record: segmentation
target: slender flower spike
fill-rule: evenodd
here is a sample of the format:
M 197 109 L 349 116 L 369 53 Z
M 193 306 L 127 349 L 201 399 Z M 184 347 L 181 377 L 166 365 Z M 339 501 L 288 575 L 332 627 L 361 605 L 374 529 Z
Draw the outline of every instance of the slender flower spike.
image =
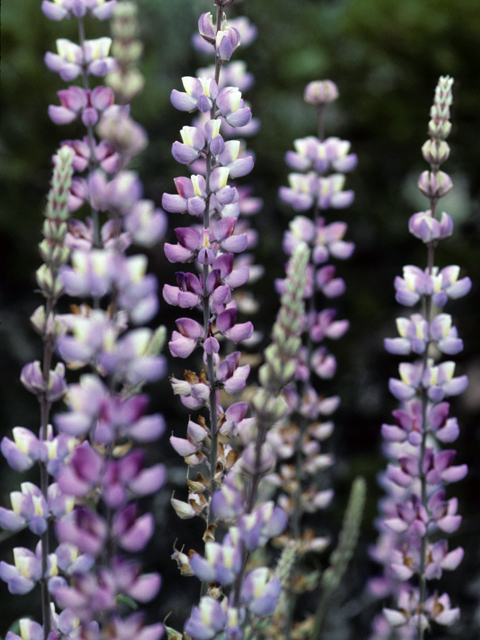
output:
M 423 157 L 430 163 L 430 170 L 421 174 L 418 185 L 420 190 L 429 200 L 429 209 L 412 215 L 409 222 L 409 231 L 426 245 L 428 267 L 424 270 L 412 265 L 404 266 L 403 278 L 395 278 L 396 300 L 409 308 L 421 301 L 421 311 L 397 320 L 399 338 L 385 339 L 385 349 L 391 353 L 403 356 L 411 354 L 422 357 L 414 362 L 402 362 L 399 366 L 400 380 L 392 378 L 389 382 L 389 390 L 402 404 L 400 409 L 393 411 L 396 425 L 382 425 L 382 434 L 387 442 L 390 460 L 382 482 L 388 494 L 382 505 L 381 533 L 375 555 L 384 565 L 384 583 L 396 600 L 398 609 L 384 608 L 383 615 L 387 628 L 404 627 L 407 638 L 422 639 L 431 622 L 449 626 L 459 619 L 460 609 L 451 607 L 448 594 L 430 594 L 427 581 L 440 578 L 443 569 L 454 570 L 463 558 L 463 548 L 449 552 L 447 541 L 442 539 L 432 542 L 429 536 L 435 532 L 454 533 L 461 526 L 461 516 L 457 514 L 458 502 L 456 498 L 447 499 L 445 485 L 463 479 L 468 471 L 466 464 L 453 465 L 456 450 L 439 448 L 441 444 L 455 441 L 459 434 L 458 422 L 449 416 L 449 405 L 444 398 L 462 393 L 469 383 L 466 375 L 455 376 L 455 361 L 438 359 L 440 354 L 452 356 L 463 350 L 463 344 L 449 314 L 436 311 L 452 299 L 465 295 L 472 285 L 468 277 L 459 279 L 460 267 L 454 264 L 441 270 L 434 266 L 435 249 L 438 243 L 453 234 L 453 221 L 447 213 L 437 214 L 437 202 L 453 188 L 451 178 L 438 168 L 449 157 L 449 148 L 445 140 L 451 128 L 448 121 L 453 79 L 441 77 L 436 90 L 429 126 L 430 139 L 422 148 Z M 417 587 L 406 586 L 412 578 Z
M 67 82 L 82 75 L 82 86 L 72 86 L 58 92 L 60 105 L 50 105 L 49 114 L 54 123 L 64 125 L 80 120 L 87 130 L 82 140 L 66 140 L 53 158 L 55 166 L 39 248 L 44 264 L 35 272 L 38 285 L 46 301 L 31 317 L 32 326 L 43 338 L 43 358 L 22 367 L 21 383 L 39 399 L 40 423 L 38 438 L 22 427 L 13 428 L 13 439 L 4 438 L 0 448 L 14 470 L 25 471 L 37 464 L 40 488 L 28 481 L 11 494 L 12 509 L 0 508 L 0 525 L 15 532 L 26 527 L 40 539 L 35 552 L 18 547 L 14 552 L 14 565 L 0 562 L 0 576 L 13 594 L 29 593 L 39 582 L 43 624 L 23 619 L 19 625 L 22 640 L 54 640 L 59 637 L 96 638 L 109 636 L 120 639 L 137 635 L 145 640 L 158 640 L 164 628 L 159 624 L 144 627 L 142 613 L 120 619 L 122 601 L 148 602 L 157 594 L 161 582 L 158 574 L 141 575 L 140 565 L 119 554 L 141 552 L 153 534 L 154 516 L 140 513 L 135 499 L 160 490 L 166 475 L 161 464 L 144 469 L 145 455 L 133 442 L 152 442 L 165 429 L 161 415 L 145 416 L 147 397 L 139 393 L 142 385 L 161 376 L 165 365 L 159 352 L 165 340 L 164 329 L 153 330 L 138 326 L 153 319 L 158 307 L 156 278 L 147 272 L 146 256 L 124 254 L 134 241 L 151 247 L 165 231 L 165 215 L 149 201 L 141 200 L 142 186 L 135 173 L 122 170 L 146 145 L 146 132 L 129 117 L 129 105 L 114 105 L 114 90 L 104 86 L 90 87 L 90 74 L 99 77 L 117 70 L 117 60 L 110 55 L 110 48 L 121 58 L 122 46 L 107 37 L 85 40 L 86 15 L 101 20 L 111 18 L 117 0 L 43 0 L 43 14 L 56 21 L 74 17 L 78 24 L 79 44 L 60 37 L 56 53 L 47 53 L 44 62 Z M 92 306 L 77 301 L 65 315 L 56 314 L 57 299 L 64 293 L 93 300 Z M 90 365 L 92 371 L 67 388 L 64 361 L 71 369 Z M 91 215 L 84 221 L 69 221 L 69 212 L 87 203 Z M 67 410 L 51 419 L 51 404 L 65 397 Z M 129 61 L 142 45 L 129 40 Z M 132 15 L 127 1 L 119 13 Z M 54 437 L 51 422 L 59 429 Z M 17 640 L 18 636 L 8 633 L 9 640 Z M 86 175 L 72 177 L 73 170 Z M 59 544 L 54 551 L 55 533 Z M 56 605 L 65 609 L 57 614 Z

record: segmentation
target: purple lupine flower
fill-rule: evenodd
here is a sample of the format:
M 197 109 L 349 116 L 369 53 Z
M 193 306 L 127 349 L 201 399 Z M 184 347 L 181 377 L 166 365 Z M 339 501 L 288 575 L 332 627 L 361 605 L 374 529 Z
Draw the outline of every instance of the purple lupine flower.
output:
M 20 472 L 30 469 L 41 456 L 41 443 L 35 435 L 26 428 L 17 426 L 12 429 L 13 441 L 6 437 L 2 439 L 0 447 L 3 455 L 7 461 L 10 467 Z
M 20 630 L 21 636 L 16 634 L 11 631 L 8 631 L 5 637 L 5 640 L 23 640 L 26 638 L 30 640 L 42 640 L 44 637 L 44 631 L 42 625 L 28 618 L 21 618 L 18 622 Z
M 190 566 L 195 575 L 205 582 L 218 582 L 225 586 L 232 584 L 242 567 L 242 557 L 240 548 L 236 545 L 229 545 L 225 539 L 223 543 L 209 542 L 205 544 L 205 558 L 197 554 L 193 554 L 190 558 Z
M 460 608 L 451 608 L 449 595 L 445 593 L 441 596 L 435 595 L 426 600 L 425 605 L 425 609 L 430 615 L 432 620 L 441 625 L 450 626 L 460 618 Z
M 336 275 L 336 269 L 330 259 L 347 259 L 353 254 L 354 244 L 345 240 L 347 225 L 343 222 L 327 222 L 326 210 L 347 208 L 354 200 L 354 192 L 345 188 L 345 173 L 354 170 L 358 157 L 350 152 L 350 143 L 336 138 L 323 138 L 323 110 L 338 97 L 338 88 L 330 81 L 315 81 L 306 86 L 304 100 L 317 108 L 319 137 L 311 136 L 293 141 L 295 149 L 285 155 L 286 164 L 294 171 L 288 175 L 289 187 L 280 187 L 279 199 L 297 212 L 312 210 L 312 219 L 304 215 L 297 215 L 290 224 L 283 242 L 284 250 L 289 254 L 304 242 L 311 250 L 311 258 L 307 266 L 306 281 L 303 293 L 308 311 L 302 320 L 301 332 L 305 335 L 302 347 L 297 350 L 294 372 L 294 385 L 287 422 L 281 423 L 268 438 L 279 458 L 279 465 L 273 477 L 281 492 L 277 502 L 290 517 L 290 526 L 282 537 L 285 552 L 295 534 L 295 544 L 306 545 L 299 548 L 323 550 L 328 544 L 328 538 L 313 538 L 311 548 L 307 534 L 302 532 L 302 519 L 305 513 L 314 513 L 327 506 L 333 498 L 333 491 L 329 489 L 321 491 L 313 481 L 314 475 L 333 464 L 333 456 L 323 453 L 321 442 L 333 429 L 333 422 L 321 427 L 321 417 L 332 414 L 339 405 L 340 397 L 325 397 L 318 392 L 313 382 L 315 375 L 322 379 L 332 378 L 336 370 L 336 359 L 321 342 L 327 338 L 336 339 L 344 335 L 349 325 L 347 320 L 336 320 L 336 310 L 331 308 L 318 309 L 319 294 L 324 298 L 332 298 L 342 295 L 346 288 L 344 280 Z M 298 471 L 289 474 L 282 461 L 294 455 Z M 293 559 L 288 572 L 288 580 L 295 581 L 298 570 Z M 287 635 L 295 634 L 294 617 L 289 616 Z M 293 611 L 295 604 L 295 595 L 286 595 L 288 606 Z M 282 624 L 280 611 L 275 617 L 276 624 Z M 283 291 L 283 283 L 278 282 L 277 291 Z
M 96 159 L 104 171 L 112 174 L 117 172 L 119 167 L 120 158 L 119 154 L 115 152 L 113 145 L 103 140 L 99 144 L 94 146 L 94 154 Z M 75 154 L 73 160 L 73 167 L 75 171 L 82 172 L 87 168 L 90 160 L 90 151 L 88 135 L 82 140 L 67 140 L 63 142 L 63 146 L 70 146 L 73 150 Z M 79 221 L 70 221 L 69 226 L 71 231 L 72 223 L 77 224 L 83 224 Z
M 15 491 L 10 493 L 12 507 L 12 511 L 0 507 L 0 523 L 3 528 L 14 530 L 18 530 L 28 525 L 31 531 L 37 535 L 43 534 L 47 529 L 47 522 L 49 514 L 47 498 L 35 484 L 28 482 L 21 483 L 21 491 Z
M 63 80 L 68 82 L 75 79 L 82 71 L 82 66 L 85 65 L 88 73 L 98 76 L 103 76 L 117 68 L 115 59 L 109 56 L 110 47 L 112 42 L 110 38 L 106 37 L 102 37 L 95 40 L 89 40 L 85 41 L 83 48 L 62 37 L 56 41 L 57 49 L 57 55 L 49 52 L 45 55 L 45 62 L 47 67 L 53 71 L 58 72 L 60 76 Z
M 244 127 L 249 123 L 252 117 L 251 110 L 247 107 L 245 107 L 241 92 L 237 87 L 224 87 L 218 94 L 216 103 L 220 113 L 228 124 L 233 127 Z
M 80 114 L 84 126 L 94 126 L 98 121 L 99 115 L 114 103 L 114 95 L 112 90 L 107 87 L 99 86 L 92 90 L 84 90 L 76 86 L 72 86 L 67 89 L 59 91 L 58 94 L 62 106 L 58 107 L 50 105 L 49 110 L 49 116 L 55 124 L 67 124 L 73 122 Z
M 202 597 L 198 606 L 194 608 L 185 625 L 185 632 L 196 640 L 211 640 L 224 629 L 227 623 L 227 618 L 219 602 L 210 596 Z
M 85 442 L 75 448 L 72 454 L 64 466 L 57 475 L 57 481 L 60 488 L 63 492 L 69 495 L 79 497 L 84 497 L 98 484 L 103 467 L 103 461 L 102 456 L 93 449 L 88 442 Z
M 396 291 L 396 301 L 406 306 L 412 306 L 416 304 L 423 295 L 431 295 L 433 304 L 442 308 L 447 303 L 448 298 L 455 299 L 462 297 L 470 291 L 471 287 L 471 283 L 470 278 L 466 277 L 458 280 L 460 269 L 457 265 L 452 265 L 443 269 L 439 272 L 438 268 L 434 267 L 430 274 L 414 266 L 409 265 L 403 268 L 404 278 L 397 276 L 394 283 Z
M 100 20 L 111 19 L 117 4 L 116 0 L 77 0 L 75 3 L 70 0 L 43 0 L 41 7 L 42 11 L 47 18 L 55 21 L 59 21 L 73 17 L 81 18 L 88 13 L 91 16 Z
M 274 612 L 281 589 L 281 584 L 277 576 L 269 577 L 269 570 L 265 567 L 261 567 L 253 570 L 246 575 L 242 585 L 241 600 L 248 608 L 250 612 L 261 617 L 270 615 Z
M 144 626 L 144 614 L 140 612 L 136 612 L 123 619 L 114 616 L 113 623 L 113 633 L 112 637 L 116 639 L 121 640 L 128 638 L 136 638 L 139 640 L 158 640 L 162 637 L 164 630 L 164 625 L 161 623 L 156 623 Z
M 130 503 L 121 510 L 117 512 L 113 520 L 112 527 L 112 533 L 114 538 L 121 548 L 130 552 L 138 552 L 144 549 L 153 534 L 154 528 L 154 519 L 152 514 L 148 513 L 137 517 L 137 507 L 136 503 Z
M 41 557 L 28 549 L 21 547 L 14 547 L 13 552 L 15 565 L 10 565 L 1 560 L 0 565 L 0 577 L 8 586 L 9 592 L 13 594 L 22 595 L 30 592 L 36 585 L 42 576 L 42 566 Z
M 339 94 L 337 86 L 332 81 L 327 80 L 323 81 L 314 81 L 309 83 L 304 90 L 304 100 L 309 104 L 322 107 L 333 102 L 338 98 Z
M 186 92 L 180 92 L 176 90 L 172 90 L 171 99 L 172 105 L 177 109 L 181 111 L 193 112 L 198 109 L 202 112 L 206 112 L 211 110 L 213 102 L 217 97 L 218 93 L 218 87 L 216 81 L 209 79 L 200 79 L 193 77 L 182 77 L 182 83 Z
M 62 542 L 73 544 L 81 551 L 93 556 L 98 556 L 101 552 L 108 535 L 108 528 L 104 519 L 85 507 L 77 506 L 71 514 L 56 522 L 56 532 L 58 539 Z
M 36 361 L 23 366 L 20 379 L 23 385 L 32 393 L 38 395 L 45 394 L 48 400 L 53 402 L 62 398 L 66 392 L 65 369 L 63 363 L 58 363 L 53 371 L 49 371 L 48 382 L 45 384 L 41 365 L 39 361 Z
M 232 289 L 245 283 L 249 277 L 248 268 L 233 269 L 233 253 L 242 252 L 248 244 L 246 233 L 234 234 L 239 212 L 239 195 L 237 189 L 228 185 L 228 178 L 245 176 L 253 166 L 252 157 L 244 154 L 238 141 L 225 141 L 220 131 L 223 118 L 233 126 L 245 126 L 251 118 L 250 110 L 244 106 L 240 90 L 235 87 L 220 87 L 218 74 L 207 74 L 183 79 L 184 93 L 174 90 L 171 97 L 172 103 L 178 109 L 192 112 L 197 110 L 206 115 L 181 131 L 182 142 L 173 143 L 172 154 L 182 164 L 193 164 L 192 169 L 200 172 L 189 178 L 180 177 L 175 180 L 178 195 L 164 194 L 162 204 L 167 211 L 203 215 L 204 227 L 175 229 L 178 245 L 166 243 L 165 252 L 169 261 L 185 263 L 197 260 L 203 267 L 203 275 L 176 273 L 177 287 L 166 285 L 163 293 L 167 302 L 182 308 L 201 308 L 202 300 L 207 294 L 211 315 L 205 316 L 203 324 L 189 318 L 180 318 L 169 345 L 172 356 L 188 357 L 199 344 L 203 347 L 205 362 L 210 362 L 217 367 L 216 384 L 222 384 L 230 394 L 244 387 L 249 367 L 238 367 L 238 357 L 219 359 L 220 344 L 216 336 L 220 333 L 235 341 L 247 339 L 254 333 L 251 323 L 237 323 L 237 306 L 232 300 Z M 199 21 L 200 36 L 216 56 L 219 65 L 231 56 L 239 43 L 239 32 L 224 23 L 214 29 L 211 14 L 204 14 Z M 214 416 L 217 408 L 212 406 L 212 381 L 199 381 L 193 373 L 191 381 L 172 380 L 174 391 L 180 395 L 183 403 L 191 409 L 207 405 Z M 189 422 L 187 439 L 172 436 L 171 443 L 178 452 L 185 457 L 188 464 L 198 464 L 204 454 L 201 450 L 206 433 L 202 428 L 196 436 L 191 431 Z M 181 502 L 175 501 L 174 506 L 181 517 L 189 517 L 195 513 L 195 508 L 186 509 Z M 207 162 L 213 169 L 206 174 Z M 217 429 L 212 424 L 212 434 Z
M 409 224 L 409 231 L 416 237 L 420 239 L 425 243 L 445 239 L 451 236 L 453 232 L 453 222 L 450 216 L 443 211 L 440 222 L 433 216 L 431 210 L 414 214 L 410 219 Z
M 238 30 L 230 26 L 223 30 L 217 30 L 215 42 L 216 53 L 218 58 L 223 61 L 229 61 L 234 51 L 240 46 L 241 38 Z

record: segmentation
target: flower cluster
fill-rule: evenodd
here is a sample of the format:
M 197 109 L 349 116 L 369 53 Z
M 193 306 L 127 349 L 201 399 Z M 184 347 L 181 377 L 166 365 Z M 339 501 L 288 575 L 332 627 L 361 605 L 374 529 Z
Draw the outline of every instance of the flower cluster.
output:
M 377 632 L 387 623 L 386 628 L 402 627 L 404 638 L 420 638 L 431 624 L 451 625 L 460 615 L 459 609 L 451 606 L 448 594 L 428 593 L 427 581 L 440 579 L 444 570 L 455 570 L 465 555 L 461 546 L 450 551 L 447 541 L 439 536 L 456 532 L 461 525 L 461 516 L 457 514 L 457 498 L 447 498 L 446 485 L 463 479 L 468 471 L 465 464 L 455 465 L 455 449 L 441 449 L 441 445 L 454 443 L 459 434 L 457 420 L 450 416 L 450 404 L 445 400 L 463 392 L 469 382 L 465 375 L 455 376 L 455 362 L 451 360 L 439 361 L 441 354 L 452 356 L 463 350 L 463 343 L 453 325 L 451 316 L 441 311 L 450 298 L 458 298 L 468 293 L 471 283 L 468 277 L 459 279 L 460 267 L 453 265 L 440 269 L 434 265 L 434 251 L 439 241 L 450 236 L 454 225 L 449 215 L 437 213 L 438 200 L 453 187 L 450 177 L 438 169 L 450 153 L 446 138 L 450 132 L 449 111 L 452 100 L 452 78 L 441 77 L 436 88 L 429 126 L 430 138 L 421 149 L 431 170 L 421 174 L 418 185 L 429 200 L 430 210 L 412 215 L 409 224 L 409 231 L 424 243 L 427 249 L 427 266 L 424 270 L 411 265 L 404 267 L 404 277 L 395 279 L 396 298 L 399 302 L 410 307 L 421 301 L 421 312 L 396 320 L 400 337 L 385 340 L 385 348 L 392 354 L 419 356 L 417 361 L 401 363 L 399 367 L 400 379 L 390 379 L 389 390 L 402 405 L 393 412 L 394 424 L 381 425 L 386 454 L 391 461 L 381 480 L 387 496 L 382 502 L 382 513 L 379 521 L 380 537 L 372 556 L 384 565 L 384 576 L 371 581 L 371 588 L 378 596 L 393 595 L 395 608 L 384 608 L 383 618 L 376 621 Z
M 25 387 L 39 398 L 42 425 L 38 436 L 19 426 L 13 430 L 13 439 L 3 438 L 1 450 L 11 467 L 22 472 L 37 464 L 40 470 L 40 488 L 26 481 L 11 496 L 12 510 L 0 509 L 0 525 L 14 531 L 27 527 L 41 539 L 34 552 L 21 548 L 14 549 L 14 565 L 0 563 L 0 576 L 13 594 L 29 593 L 38 582 L 42 588 L 43 625 L 24 619 L 20 624 L 23 640 L 40 637 L 105 637 L 105 629 L 115 637 L 137 632 L 155 640 L 164 632 L 160 623 L 145 627 L 140 611 L 124 618 L 118 605 L 122 598 L 143 603 L 150 601 L 161 587 L 158 574 L 142 574 L 141 564 L 130 555 L 143 550 L 153 533 L 153 515 L 140 513 L 136 499 L 157 492 L 165 481 L 165 471 L 160 463 L 149 467 L 145 452 L 134 445 L 156 441 L 165 429 L 162 415 L 147 415 L 148 396 L 139 392 L 144 383 L 159 380 L 166 367 L 160 353 L 165 335 L 163 327 L 155 331 L 141 326 L 153 319 L 158 309 L 156 277 L 146 273 L 147 257 L 140 254 L 125 255 L 133 242 L 151 246 L 162 237 L 166 215 L 142 197 L 142 186 L 136 175 L 123 169 L 146 145 L 145 132 L 130 118 L 128 107 L 115 106 L 113 89 L 102 86 L 91 88 L 89 74 L 100 77 L 114 70 L 118 63 L 109 54 L 111 39 L 85 40 L 83 19 L 86 14 L 99 19 L 111 18 L 117 2 L 68 1 L 51 3 L 45 0 L 41 6 L 46 16 L 55 20 L 75 17 L 79 23 L 80 44 L 61 39 L 57 41 L 58 54 L 46 54 L 46 64 L 68 82 L 81 74 L 84 87 L 72 86 L 59 92 L 61 106 L 48 108 L 51 119 L 62 126 L 80 119 L 87 130 L 83 140 L 66 140 L 54 158 L 55 168 L 39 252 L 46 263 L 37 271 L 37 282 L 48 303 L 35 311 L 30 321 L 44 340 L 44 361 L 26 364 L 20 377 Z M 62 293 L 74 297 L 79 304 L 72 305 L 70 314 L 58 314 L 54 306 Z M 66 385 L 65 366 L 72 369 L 89 368 L 76 383 Z M 86 222 L 69 219 L 69 213 L 87 204 L 91 213 Z M 53 417 L 54 430 L 49 420 L 52 403 L 64 398 L 68 410 Z M 59 546 L 50 550 L 52 523 Z M 51 365 L 55 351 L 60 360 L 53 370 Z M 108 219 L 101 225 L 101 212 L 107 212 Z M 10 631 L 9 640 L 19 638 Z M 93 128 L 97 124 L 98 141 Z
M 343 222 L 328 222 L 322 214 L 326 209 L 347 207 L 353 200 L 353 191 L 342 191 L 346 176 L 341 172 L 354 170 L 357 160 L 356 154 L 349 153 L 351 143 L 335 138 L 324 138 L 323 114 L 326 106 L 338 97 L 336 85 L 328 80 L 309 83 L 305 90 L 304 101 L 317 107 L 319 134 L 294 141 L 295 151 L 286 152 L 286 161 L 288 166 L 298 172 L 289 175 L 290 188 L 282 187 L 279 192 L 281 200 L 298 211 L 312 210 L 312 219 L 303 215 L 295 216 L 284 236 L 283 246 L 288 255 L 304 242 L 311 250 L 304 293 L 306 310 L 302 325 L 303 342 L 296 356 L 295 383 L 290 389 L 292 410 L 288 418 L 269 433 L 268 440 L 276 452 L 279 462 L 275 474 L 271 474 L 270 480 L 279 490 L 278 502 L 289 514 L 289 529 L 281 540 L 281 544 L 296 547 L 296 558 L 290 571 L 286 597 L 276 613 L 272 633 L 288 636 L 292 633 L 300 633 L 308 621 L 294 622 L 295 598 L 291 585 L 294 584 L 297 595 L 314 587 L 316 577 L 299 576 L 298 567 L 305 554 L 322 551 L 330 543 L 327 537 L 317 535 L 313 529 L 302 530 L 303 515 L 315 513 L 329 505 L 334 495 L 320 478 L 321 472 L 333 465 L 333 456 L 323 451 L 323 442 L 333 433 L 333 422 L 327 419 L 337 408 L 340 400 L 337 396 L 325 397 L 318 392 L 313 378 L 330 379 L 336 374 L 336 359 L 322 343 L 327 339 L 340 339 L 348 329 L 348 320 L 337 320 L 337 310 L 330 307 L 319 308 L 319 298 L 336 298 L 345 292 L 345 282 L 335 275 L 335 267 L 327 263 L 332 259 L 349 259 L 355 246 L 344 238 L 348 226 Z M 277 281 L 277 290 L 283 291 L 284 281 Z
M 188 503 L 172 498 L 172 504 L 180 518 L 202 517 L 206 524 L 204 556 L 197 552 L 186 555 L 175 550 L 174 556 L 183 575 L 195 574 L 202 582 L 202 598 L 187 621 L 185 630 L 193 639 L 210 638 L 225 629 L 229 637 L 241 638 L 246 625 L 273 612 L 280 589 L 280 581 L 265 567 L 244 572 L 248 555 L 282 532 L 286 524 L 284 512 L 270 501 L 257 504 L 257 485 L 273 464 L 272 451 L 265 443 L 266 427 L 257 425 L 255 418 L 246 418 L 247 402 L 236 402 L 224 409 L 219 403 L 219 392 L 234 394 L 244 389 L 250 366 L 241 364 L 241 351 L 222 356 L 220 343 L 226 339 L 237 344 L 253 336 L 252 322 L 238 322 L 239 311 L 234 291 L 251 279 L 249 261 L 238 256 L 256 239 L 239 216 L 255 213 L 260 205 L 245 188 L 234 186 L 228 181 L 246 176 L 253 167 L 253 159 L 240 140 L 230 139 L 232 134 L 249 135 L 256 127 L 241 93 L 252 84 L 243 64 L 226 64 L 243 39 L 253 40 L 254 28 L 243 18 L 227 22 L 223 13 L 223 2 L 217 2 L 216 22 L 209 13 L 199 18 L 199 32 L 194 42 L 199 50 L 215 54 L 214 67 L 199 70 L 197 77 L 182 78 L 184 92 L 173 90 L 170 101 L 175 108 L 198 115 L 193 125 L 181 128 L 181 140 L 172 145 L 172 154 L 179 163 L 190 167 L 192 176 L 175 178 L 176 194 L 164 194 L 162 204 L 172 214 L 189 214 L 199 221 L 193 225 L 175 229 L 177 244 L 165 243 L 165 254 L 171 263 L 197 263 L 198 273 L 176 272 L 176 286 L 164 285 L 163 294 L 167 302 L 182 309 L 199 309 L 202 322 L 187 317 L 178 319 L 168 348 L 174 357 L 187 358 L 200 346 L 205 367 L 199 374 L 187 370 L 183 381 L 172 377 L 172 387 L 188 409 L 208 409 L 209 419 L 189 420 L 187 438 L 171 437 L 169 441 L 189 466 L 205 465 L 210 478 L 199 472 L 197 482 L 189 481 Z M 215 527 L 219 521 L 227 521 L 229 528 L 221 543 L 215 540 Z M 229 599 L 221 598 L 219 587 L 231 591 Z M 276 409 L 282 416 L 285 408 L 283 399 Z M 241 455 L 233 442 L 234 438 L 240 440 Z
M 239 310 L 234 291 L 250 279 L 248 264 L 239 262 L 238 257 L 251 243 L 251 235 L 238 219 L 243 211 L 253 212 L 258 208 L 248 195 L 228 181 L 247 175 L 253 167 L 253 159 L 239 140 L 227 139 L 232 131 L 242 133 L 251 121 L 251 110 L 245 105 L 239 88 L 224 84 L 223 75 L 235 77 L 226 64 L 241 42 L 240 32 L 226 21 L 222 9 L 223 3 L 218 2 L 215 25 L 211 14 L 203 14 L 199 20 L 199 37 L 209 53 L 215 56 L 214 67 L 200 70 L 196 77 L 183 77 L 184 92 L 172 90 L 171 102 L 177 109 L 197 114 L 192 126 L 184 126 L 181 131 L 182 142 L 174 142 L 171 153 L 179 163 L 190 167 L 192 176 L 175 178 L 176 194 L 164 194 L 162 202 L 164 209 L 173 214 L 188 214 L 196 220 L 192 226 L 175 228 L 176 244 L 165 242 L 165 255 L 171 263 L 197 263 L 197 273 L 180 271 L 176 273 L 176 285 L 165 284 L 163 290 L 164 299 L 172 306 L 200 311 L 200 322 L 190 317 L 179 317 L 169 345 L 170 353 L 177 358 L 188 358 L 199 346 L 202 350 L 205 368 L 198 375 L 187 370 L 184 380 L 171 379 L 173 389 L 188 409 L 208 409 L 209 425 L 202 416 L 197 422 L 190 421 L 186 439 L 171 436 L 171 444 L 190 466 L 206 462 L 211 477 L 189 497 L 189 504 L 173 500 L 173 505 L 182 518 L 202 514 L 209 526 L 213 521 L 210 503 L 213 494 L 236 459 L 236 452 L 221 438 L 236 433 L 246 414 L 247 403 L 236 403 L 224 410 L 219 403 L 219 390 L 232 394 L 241 391 L 245 386 L 250 367 L 240 363 L 240 350 L 221 357 L 221 344 L 225 339 L 238 344 L 253 336 L 252 322 L 239 322 Z

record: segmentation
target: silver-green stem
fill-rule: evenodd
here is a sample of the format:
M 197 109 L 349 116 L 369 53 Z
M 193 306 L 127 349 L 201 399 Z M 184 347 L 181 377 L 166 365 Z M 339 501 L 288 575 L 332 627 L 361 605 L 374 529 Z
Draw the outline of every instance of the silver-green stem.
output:
M 424 636 L 424 628 L 422 624 L 422 618 L 424 605 L 426 597 L 426 571 L 428 536 L 428 528 L 421 540 L 419 578 L 419 603 L 418 608 L 419 614 L 417 632 L 417 640 L 423 640 Z M 426 475 L 423 469 L 423 463 L 426 451 L 428 398 L 426 389 L 422 388 L 421 394 L 422 416 L 423 433 L 420 448 L 419 468 L 421 487 L 421 503 L 427 511 L 427 486 Z M 424 301 L 424 317 L 429 327 L 432 320 L 432 303 L 431 296 L 425 296 Z M 429 275 L 431 275 L 434 267 L 434 252 L 435 246 L 432 241 L 427 247 L 428 254 L 427 259 L 427 270 Z M 431 341 L 428 340 L 422 364 L 422 377 L 428 365 L 428 360 Z M 436 203 L 436 199 L 431 199 L 430 204 L 432 217 L 435 217 Z
M 92 170 L 98 166 L 98 163 L 95 158 L 95 139 L 92 124 L 87 124 L 87 135 L 90 154 L 89 165 L 89 169 Z M 101 247 L 100 237 L 99 220 L 99 215 L 98 210 L 93 207 L 90 202 L 93 230 L 93 247 Z M 79 44 L 82 49 L 84 49 L 85 37 L 85 32 L 83 18 L 78 18 L 79 36 Z M 82 65 L 82 77 L 84 88 L 87 92 L 90 90 L 89 80 L 86 65 Z M 99 304 L 98 300 L 95 300 L 95 307 L 98 308 Z
M 210 430 L 211 438 L 209 462 L 210 470 L 210 501 L 216 488 L 215 473 L 218 455 L 218 436 L 217 391 L 215 387 L 215 374 L 213 354 L 207 354 L 207 375 L 210 389 L 209 396 Z M 205 339 L 207 339 L 210 331 L 211 320 L 210 297 L 207 288 L 207 281 L 210 271 L 210 265 L 203 264 L 203 322 Z M 206 162 L 206 173 L 205 178 L 207 198 L 203 218 L 203 229 L 209 229 L 210 223 L 210 201 L 211 197 L 210 186 L 210 179 L 212 171 L 213 154 L 209 144 L 207 149 Z M 218 85 L 222 62 L 217 54 L 215 60 L 215 81 Z M 216 34 L 220 29 L 222 17 L 222 8 L 217 5 L 216 28 Z M 209 505 L 207 520 L 207 527 L 214 523 L 213 513 Z M 210 119 L 215 119 L 216 101 L 213 99 L 210 114 Z M 207 595 L 208 583 L 202 582 L 201 587 L 201 596 Z

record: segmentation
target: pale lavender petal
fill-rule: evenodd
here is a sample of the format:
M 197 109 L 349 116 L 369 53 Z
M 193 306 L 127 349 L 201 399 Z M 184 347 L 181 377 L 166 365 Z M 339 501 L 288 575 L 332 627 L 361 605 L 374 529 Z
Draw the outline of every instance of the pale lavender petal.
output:
M 196 110 L 197 106 L 198 100 L 184 92 L 180 92 L 174 89 L 171 93 L 170 97 L 171 103 L 176 109 L 181 111 L 192 112 Z
M 157 594 L 161 585 L 161 577 L 157 574 L 144 574 L 135 581 L 133 585 L 128 588 L 128 594 L 135 600 L 141 603 L 146 603 L 153 599 Z
M 254 330 L 253 324 L 249 321 L 250 322 L 236 324 L 235 326 L 228 330 L 224 332 L 226 337 L 236 343 L 244 340 L 248 340 L 253 334 Z
M 391 339 L 386 337 L 384 340 L 384 347 L 387 352 L 397 355 L 407 355 L 411 353 L 411 344 L 409 339 L 403 338 L 395 338 Z
M 232 236 L 221 241 L 221 245 L 224 250 L 234 253 L 239 253 L 245 250 L 247 246 L 248 241 L 247 234 L 241 234 Z
M 59 125 L 68 124 L 72 122 L 76 119 L 78 114 L 62 106 L 49 105 L 48 109 L 48 113 L 50 118 L 55 124 Z
M 443 389 L 446 395 L 452 396 L 462 394 L 468 386 L 469 381 L 467 376 L 463 375 L 452 379 L 448 382 L 443 385 Z
M 42 12 L 48 19 L 56 21 L 60 21 L 68 17 L 68 10 L 61 6 L 53 2 L 50 2 L 46 0 L 43 0 L 41 7 Z
M 162 207 L 167 211 L 173 213 L 185 213 L 187 205 L 186 199 L 181 196 L 176 194 L 172 194 L 164 193 L 162 197 Z

